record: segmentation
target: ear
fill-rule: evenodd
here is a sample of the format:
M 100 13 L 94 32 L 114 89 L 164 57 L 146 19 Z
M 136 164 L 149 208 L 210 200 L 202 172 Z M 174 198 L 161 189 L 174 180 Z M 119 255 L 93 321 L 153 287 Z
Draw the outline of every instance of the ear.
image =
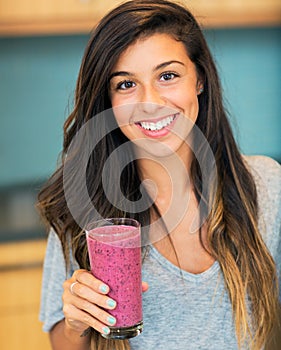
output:
M 197 83 L 197 95 L 200 95 L 204 90 L 204 85 L 202 81 L 200 80 L 198 80 Z

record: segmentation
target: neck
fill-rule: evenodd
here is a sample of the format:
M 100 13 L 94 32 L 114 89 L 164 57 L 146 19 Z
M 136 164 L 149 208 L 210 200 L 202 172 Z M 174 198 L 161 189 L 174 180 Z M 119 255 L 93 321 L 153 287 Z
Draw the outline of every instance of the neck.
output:
M 155 201 L 157 205 L 164 206 L 168 204 L 172 197 L 183 198 L 185 195 L 190 193 L 193 187 L 192 184 L 192 180 L 190 174 L 191 163 L 194 156 L 189 148 L 187 153 L 186 151 L 183 156 L 176 153 L 165 157 L 159 157 L 155 158 L 150 154 L 143 150 L 137 150 L 138 160 L 138 166 L 140 173 L 141 180 L 146 182 L 144 184 L 146 189 L 150 195 Z
M 192 221 L 196 216 L 197 207 L 198 203 L 195 197 L 193 185 L 190 172 L 193 155 L 192 151 L 184 152 L 184 157 L 180 157 L 177 153 L 166 157 L 161 157 L 154 158 L 149 154 L 145 154 L 145 150 L 138 154 L 138 165 L 141 180 L 144 181 L 144 186 L 155 204 L 164 223 L 166 228 L 164 232 L 160 222 L 155 224 L 157 229 L 150 231 L 150 240 L 157 241 L 165 236 L 167 231 L 172 233 L 182 222 L 186 222 L 186 216 L 191 217 Z M 157 222 L 158 218 L 152 210 L 152 222 Z

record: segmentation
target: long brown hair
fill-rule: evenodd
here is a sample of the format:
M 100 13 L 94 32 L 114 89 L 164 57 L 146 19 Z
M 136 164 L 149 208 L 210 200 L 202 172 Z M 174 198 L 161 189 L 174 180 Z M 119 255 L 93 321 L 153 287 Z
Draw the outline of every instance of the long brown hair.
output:
M 85 240 L 85 236 L 80 234 L 83 228 L 76 222 L 68 207 L 65 196 L 63 172 L 66 165 L 73 162 L 72 172 L 68 182 L 70 186 L 76 175 L 75 158 L 79 159 L 87 141 L 87 136 L 77 149 L 75 155 L 69 157 L 68 150 L 75 136 L 89 120 L 94 120 L 96 115 L 111 107 L 108 88 L 110 74 L 121 53 L 140 36 L 148 36 L 154 33 L 167 33 L 184 43 L 189 57 L 196 67 L 198 75 L 204 84 L 204 91 L 199 97 L 199 113 L 196 123 L 208 141 L 215 158 L 218 177 L 218 184 L 208 219 L 208 251 L 219 263 L 224 275 L 225 284 L 231 302 L 239 347 L 248 342 L 251 349 L 260 349 L 269 335 L 276 318 L 278 301 L 277 280 L 275 265 L 257 227 L 258 217 L 257 195 L 254 181 L 243 161 L 233 136 L 223 104 L 220 84 L 216 68 L 200 27 L 190 12 L 181 6 L 171 2 L 159 0 L 139 0 L 127 2 L 117 7 L 104 17 L 93 32 L 86 49 L 81 66 L 77 83 L 74 109 L 64 124 L 64 140 L 61 165 L 40 192 L 38 205 L 44 218 L 54 228 L 62 243 L 66 259 L 68 259 L 68 233 L 72 239 L 72 248 L 80 267 L 89 268 Z M 118 128 L 106 133 L 105 137 L 99 139 L 96 135 L 107 129 L 110 118 L 105 118 L 95 124 L 90 137 L 96 137 L 99 141 L 90 156 L 87 168 L 87 189 L 92 202 L 100 215 L 106 217 L 128 216 L 137 218 L 143 226 L 149 224 L 151 207 L 139 212 L 135 210 L 121 211 L 107 199 L 102 182 L 102 173 L 106 160 L 115 149 L 128 141 Z M 136 163 L 132 160 L 119 179 L 123 195 L 130 200 L 132 204 L 145 194 L 140 189 L 141 182 Z M 93 330 L 92 335 L 91 349 L 129 349 L 127 342 L 108 342 Z M 195 158 L 191 167 L 192 178 L 199 200 L 201 195 L 202 181 L 199 165 Z M 117 204 L 121 193 L 114 190 L 115 186 L 111 186 Z M 132 155 L 130 159 L 134 159 L 133 150 L 128 145 L 128 153 Z M 114 179 L 114 174 L 109 172 L 110 180 Z M 249 312 L 246 300 L 251 303 Z M 83 200 L 77 204 L 83 208 Z

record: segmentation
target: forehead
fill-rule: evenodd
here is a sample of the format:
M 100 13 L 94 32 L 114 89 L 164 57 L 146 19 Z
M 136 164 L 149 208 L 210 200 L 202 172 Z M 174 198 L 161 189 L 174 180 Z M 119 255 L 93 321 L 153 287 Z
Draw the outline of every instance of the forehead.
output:
M 161 33 L 157 33 L 149 36 L 143 37 L 138 39 L 126 48 L 120 55 L 115 66 L 114 65 L 114 70 L 118 70 L 125 66 L 134 67 L 139 64 L 143 65 L 144 68 L 147 65 L 153 64 L 157 64 L 157 62 L 166 61 L 172 60 L 176 58 L 182 60 L 189 60 L 186 49 L 184 45 L 181 41 L 176 40 L 172 35 Z

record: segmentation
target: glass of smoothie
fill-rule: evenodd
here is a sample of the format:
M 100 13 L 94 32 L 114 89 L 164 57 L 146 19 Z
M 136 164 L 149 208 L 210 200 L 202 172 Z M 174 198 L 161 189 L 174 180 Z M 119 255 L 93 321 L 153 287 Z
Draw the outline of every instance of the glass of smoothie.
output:
M 141 239 L 140 226 L 139 222 L 133 219 L 125 218 L 110 218 L 92 222 L 86 227 L 86 232 L 88 251 L 92 274 L 96 277 L 108 285 L 110 289 L 109 296 L 117 302 L 117 307 L 109 312 L 118 320 L 114 327 L 110 327 L 110 334 L 102 334 L 104 338 L 112 339 L 126 339 L 134 337 L 141 333 L 143 328 L 142 313 L 142 290 L 141 267 Z

